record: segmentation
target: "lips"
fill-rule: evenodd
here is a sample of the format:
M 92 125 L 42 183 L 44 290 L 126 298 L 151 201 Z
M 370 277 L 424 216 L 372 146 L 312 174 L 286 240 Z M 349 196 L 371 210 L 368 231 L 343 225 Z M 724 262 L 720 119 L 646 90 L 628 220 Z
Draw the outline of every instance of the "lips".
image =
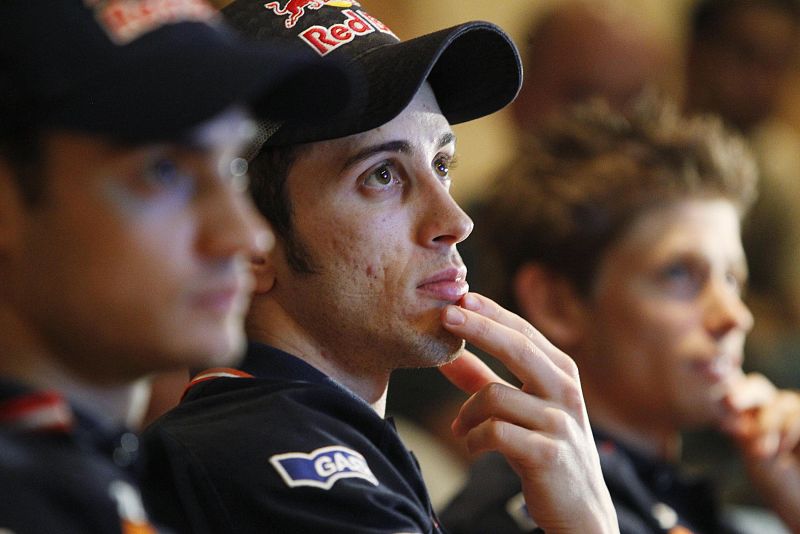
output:
M 722 355 L 709 360 L 697 361 L 693 366 L 698 373 L 705 379 L 712 383 L 718 383 L 723 381 L 730 377 L 735 372 L 740 371 L 741 359 L 733 356 L 726 356 Z
M 418 290 L 435 299 L 441 301 L 454 303 L 461 299 L 466 292 L 470 289 L 466 280 L 466 269 L 460 268 L 450 268 L 441 271 L 422 281 L 417 287 Z
M 215 314 L 225 315 L 239 308 L 241 304 L 243 293 L 241 284 L 231 284 L 208 289 L 195 294 L 192 299 L 192 303 L 197 307 Z

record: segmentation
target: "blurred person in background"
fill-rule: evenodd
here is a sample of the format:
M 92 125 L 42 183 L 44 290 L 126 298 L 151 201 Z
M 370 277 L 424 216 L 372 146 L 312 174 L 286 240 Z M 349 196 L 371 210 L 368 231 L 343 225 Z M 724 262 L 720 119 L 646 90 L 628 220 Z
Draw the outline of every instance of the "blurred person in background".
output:
M 629 113 L 614 112 L 604 101 L 578 107 L 547 123 L 494 186 L 472 236 L 487 273 L 494 273 L 498 300 L 520 314 L 576 359 L 583 383 L 590 420 L 622 533 L 740 533 L 739 527 L 723 515 L 708 484 L 681 473 L 681 433 L 686 429 L 713 426 L 738 443 L 756 486 L 767 502 L 797 530 L 797 505 L 800 501 L 797 447 L 800 437 L 800 395 L 777 390 L 762 375 L 745 375 L 741 368 L 745 338 L 754 321 L 741 296 L 747 280 L 747 267 L 740 237 L 740 222 L 756 195 L 756 167 L 743 141 L 726 133 L 718 121 L 708 118 L 684 119 L 671 105 L 646 96 Z M 513 473 L 501 457 L 490 456 L 475 463 L 468 486 L 441 515 L 444 525 L 454 533 L 534 531 Z
M 781 106 L 785 99 L 791 76 L 797 72 L 797 57 L 800 34 L 800 3 L 795 0 L 699 0 L 692 4 L 687 21 L 685 109 L 690 113 L 715 113 L 730 127 L 745 137 L 756 159 L 759 171 L 759 197 L 743 225 L 742 237 L 750 272 L 748 291 L 745 298 L 755 317 L 755 323 L 746 345 L 746 368 L 764 373 L 780 387 L 800 388 L 800 209 L 800 134 L 781 115 Z M 724 501 L 758 505 L 758 500 L 750 490 L 738 455 L 728 442 L 711 432 L 688 433 L 685 442 L 685 461 L 710 473 L 720 487 Z
M 701 0 L 693 6 L 688 25 L 685 106 L 689 113 L 716 113 L 729 126 L 745 136 L 756 157 L 760 173 L 760 196 L 743 228 L 743 240 L 750 264 L 750 285 L 747 298 L 756 318 L 755 328 L 748 342 L 749 364 L 766 372 L 783 386 L 800 387 L 800 299 L 800 209 L 800 134 L 779 115 L 789 76 L 796 71 L 800 38 L 800 3 L 795 0 Z
M 222 24 L 215 10 L 199 0 L 171 0 L 168 10 L 154 8 L 152 2 L 10 0 L 0 3 L 0 355 L 0 531 L 20 534 L 156 532 L 139 495 L 134 407 L 140 381 L 151 373 L 182 367 L 232 363 L 240 356 L 244 342 L 243 321 L 252 282 L 247 263 L 251 255 L 262 253 L 274 239 L 246 195 L 246 168 L 240 152 L 253 133 L 250 107 L 260 118 L 321 117 L 324 110 L 335 110 L 348 93 L 346 78 L 331 64 L 320 65 L 313 56 L 244 43 Z M 298 106 L 299 99 L 315 94 L 321 79 L 339 78 L 341 90 L 319 100 L 321 108 Z
M 542 14 L 538 14 L 529 25 L 523 56 L 526 79 L 520 94 L 510 108 L 519 132 L 530 132 L 564 109 L 592 98 L 603 98 L 614 108 L 625 107 L 648 86 L 668 87 L 673 81 L 675 54 L 642 16 L 637 17 L 626 4 L 612 1 L 589 2 L 580 0 L 569 0 L 558 3 Z

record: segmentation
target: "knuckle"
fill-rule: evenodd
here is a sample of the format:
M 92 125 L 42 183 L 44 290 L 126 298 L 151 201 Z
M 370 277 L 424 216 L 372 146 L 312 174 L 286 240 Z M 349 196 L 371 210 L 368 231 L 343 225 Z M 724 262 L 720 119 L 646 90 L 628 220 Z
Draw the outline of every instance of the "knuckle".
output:
M 557 435 L 564 435 L 568 433 L 570 429 L 570 417 L 562 410 L 554 408 L 547 408 L 544 413 L 545 423 L 550 432 L 551 433 Z
M 533 361 L 538 359 L 542 357 L 542 351 L 533 343 L 529 341 L 523 343 L 518 352 L 518 356 L 521 361 L 526 362 Z
M 548 440 L 532 440 L 529 447 L 527 447 L 528 455 L 526 463 L 532 468 L 539 470 L 553 467 L 555 463 L 561 461 L 561 456 L 560 449 L 555 442 Z
M 521 332 L 527 339 L 531 340 L 535 337 L 536 331 L 533 326 L 528 323 L 526 323 L 523 327 Z
M 492 420 L 487 423 L 487 441 L 491 448 L 495 449 L 502 446 L 506 442 L 508 434 L 507 423 L 497 420 Z
M 579 380 L 579 369 L 575 361 L 569 358 L 562 363 L 561 368 L 567 375 L 575 380 Z
M 584 399 L 579 385 L 575 382 L 571 382 L 565 385 L 562 391 L 562 400 L 564 408 L 571 413 L 581 413 L 584 409 Z
M 507 387 L 499 383 L 492 383 L 485 386 L 483 393 L 485 401 L 492 406 L 502 406 L 506 401 L 508 397 Z

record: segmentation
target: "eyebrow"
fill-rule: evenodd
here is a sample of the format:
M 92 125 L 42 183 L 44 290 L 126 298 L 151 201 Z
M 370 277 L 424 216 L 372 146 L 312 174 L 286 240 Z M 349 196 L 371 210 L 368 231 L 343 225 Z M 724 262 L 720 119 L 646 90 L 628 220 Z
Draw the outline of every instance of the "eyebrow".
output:
M 346 160 L 342 167 L 343 171 L 355 164 L 364 160 L 378 153 L 387 152 L 408 153 L 412 150 L 411 145 L 408 141 L 398 140 L 375 145 L 368 146 L 350 157 Z M 451 143 L 455 142 L 456 138 L 455 134 L 451 132 L 447 132 L 440 137 L 437 144 L 437 150 Z

